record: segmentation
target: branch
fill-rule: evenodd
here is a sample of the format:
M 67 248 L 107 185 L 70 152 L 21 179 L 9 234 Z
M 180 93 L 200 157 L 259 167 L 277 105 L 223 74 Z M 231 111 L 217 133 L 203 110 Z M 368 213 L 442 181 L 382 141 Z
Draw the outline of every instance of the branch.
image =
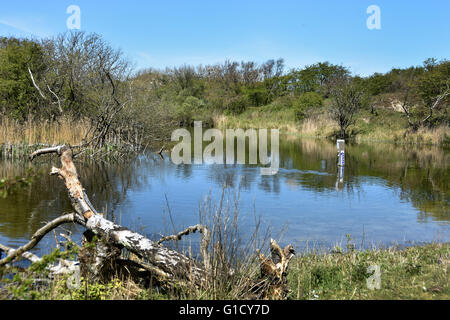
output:
M 8 254 L 6 258 L 0 260 L 0 266 L 2 266 L 9 263 L 18 257 L 22 255 L 28 251 L 34 248 L 45 235 L 49 232 L 61 225 L 66 223 L 77 222 L 82 223 L 80 218 L 74 213 L 70 213 L 72 214 L 67 214 L 63 216 L 59 217 L 48 223 L 34 234 L 29 242 L 23 246 L 15 250 L 8 250 Z M 31 259 L 36 259 L 32 257 L 28 254 Z
M 161 149 L 158 151 L 154 153 L 157 154 L 160 156 L 161 160 L 164 160 L 163 152 L 165 148 L 165 145 L 163 145 Z
M 59 110 L 62 115 L 63 112 L 60 101 L 59 97 L 52 91 L 49 85 L 47 85 L 48 90 L 56 97 L 58 105 Z
M 42 259 L 37 256 L 33 254 L 28 252 L 24 252 L 23 254 L 22 252 L 22 257 L 26 258 L 27 259 L 33 263 L 40 261 Z M 0 251 L 1 251 L 5 252 L 6 256 L 10 256 L 9 255 L 14 253 L 15 250 L 11 248 L 4 245 L 0 244 Z
M 275 240 L 271 239 L 270 249 L 271 251 L 271 258 L 267 258 L 257 249 L 257 253 L 260 261 L 261 275 L 260 281 L 251 289 L 261 293 L 266 298 L 272 299 L 276 298 L 286 299 L 288 291 L 287 280 L 287 274 L 289 263 L 295 254 L 294 248 L 290 245 L 287 246 L 282 250 Z
M 411 121 L 410 114 L 408 107 L 407 108 L 408 103 L 409 93 L 409 89 L 407 89 L 405 93 L 404 100 L 401 106 L 405 113 L 407 117 L 408 123 L 411 126 L 409 127 L 414 127 L 414 123 Z
M 192 226 L 182 231 L 175 235 L 172 235 L 161 238 L 156 244 L 160 244 L 166 241 L 174 240 L 177 241 L 181 240 L 182 236 L 188 235 L 194 233 L 199 232 L 207 235 L 208 234 L 208 230 L 205 226 L 201 225 L 195 225 L 197 226 Z
M 433 111 L 440 103 L 440 102 L 448 96 L 450 95 L 450 89 L 448 84 L 447 83 L 447 88 L 445 92 L 443 94 L 439 95 L 438 95 L 436 100 L 430 108 L 430 112 L 428 116 L 424 119 L 423 118 L 422 123 L 424 123 L 430 119 L 432 115 Z
M 34 86 L 38 91 L 40 95 L 43 99 L 47 100 L 46 96 L 45 96 L 37 85 L 35 81 L 32 73 L 30 67 L 28 67 L 28 70 L 31 77 L 32 82 Z
M 203 235 L 202 239 L 202 243 L 200 249 L 203 260 L 204 265 L 206 270 L 209 271 L 210 269 L 210 257 L 208 251 L 208 247 L 210 239 L 210 233 L 206 226 L 198 224 L 198 225 L 190 227 L 182 231 L 175 235 L 172 235 L 161 238 L 157 243 L 158 245 L 163 242 L 172 240 L 179 241 L 183 236 L 198 232 L 199 232 Z
M 265 257 L 258 249 L 257 253 L 260 260 L 261 266 L 261 273 L 263 277 L 267 276 L 280 282 L 285 281 L 286 276 L 286 272 L 288 268 L 289 263 L 295 254 L 295 252 L 291 244 L 287 246 L 282 250 L 275 240 L 271 239 L 271 243 L 270 247 L 271 253 L 271 259 Z
M 106 219 L 99 215 L 90 203 L 86 194 L 78 177 L 77 171 L 73 162 L 72 151 L 69 147 L 64 145 L 58 147 L 39 150 L 32 154 L 30 160 L 41 154 L 56 153 L 60 156 L 62 168 L 52 168 L 51 174 L 57 175 L 64 181 L 73 207 L 78 215 L 84 217 L 86 228 L 115 245 L 119 247 L 124 247 L 137 255 L 151 265 L 169 275 L 174 279 L 184 278 L 198 286 L 202 284 L 205 280 L 205 271 L 203 267 L 194 260 L 180 253 L 162 246 L 139 234 L 129 230 Z
M 36 157 L 44 154 L 55 153 L 59 155 L 61 154 L 61 150 L 63 146 L 55 146 L 57 147 L 53 147 L 42 149 L 40 149 L 31 154 L 29 157 L 29 158 L 32 162 Z
M 56 147 L 38 150 L 33 153 L 29 158 L 31 160 L 40 155 L 51 153 L 56 153 L 60 156 L 62 165 L 61 169 L 53 167 L 51 171 L 51 175 L 57 175 L 63 179 L 69 192 L 69 197 L 76 212 L 88 219 L 97 212 L 90 203 L 78 178 L 77 170 L 72 160 L 72 150 L 67 146 L 63 145 Z

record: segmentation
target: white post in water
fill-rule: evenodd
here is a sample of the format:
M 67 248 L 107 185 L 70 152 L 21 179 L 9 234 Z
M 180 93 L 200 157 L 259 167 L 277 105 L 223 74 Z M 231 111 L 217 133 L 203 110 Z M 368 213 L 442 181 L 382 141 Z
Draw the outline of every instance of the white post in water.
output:
M 337 140 L 338 158 L 338 166 L 343 167 L 345 166 L 345 140 Z
M 337 156 L 337 161 L 338 171 L 336 183 L 336 190 L 341 190 L 344 186 L 344 177 L 345 157 L 345 140 L 337 140 L 337 147 L 338 151 Z

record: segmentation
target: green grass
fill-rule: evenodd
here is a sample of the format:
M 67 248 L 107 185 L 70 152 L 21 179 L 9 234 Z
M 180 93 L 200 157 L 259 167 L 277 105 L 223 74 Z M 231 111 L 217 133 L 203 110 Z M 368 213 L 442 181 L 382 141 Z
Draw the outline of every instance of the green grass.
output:
M 368 300 L 381 299 L 386 300 L 407 299 L 441 299 L 446 300 L 450 299 L 449 272 L 448 268 L 450 263 L 450 243 L 410 247 L 402 250 L 393 248 L 362 251 L 337 248 L 331 252 L 324 253 L 312 252 L 297 255 L 291 262 L 288 277 L 290 291 L 288 299 L 299 300 Z M 24 276 L 15 276 L 13 280 L 7 280 L 8 286 L 0 290 L 0 299 L 81 300 L 116 300 L 180 299 L 179 293 L 163 292 L 154 288 L 146 289 L 126 280 L 114 278 L 108 283 L 83 284 L 78 290 L 71 291 L 65 286 L 66 278 L 55 279 L 47 289 L 39 291 L 35 289 L 31 290 L 32 281 Z M 367 279 L 373 275 L 367 268 L 375 265 L 380 267 L 380 289 L 369 289 L 367 285 Z M 200 292 L 195 292 L 190 296 L 183 293 L 183 299 L 208 299 L 208 295 Z M 223 297 L 228 296 L 225 291 Z
M 296 120 L 294 109 L 287 107 L 283 107 L 279 105 L 271 105 L 249 108 L 241 114 L 237 115 L 222 115 L 214 117 L 215 125 L 220 128 L 241 128 L 245 129 L 250 128 L 276 128 L 285 134 L 291 134 L 302 137 L 326 138 L 335 137 L 339 130 L 338 126 L 330 117 L 328 113 L 329 101 L 326 100 L 323 107 L 311 111 L 307 117 L 301 121 Z M 358 142 L 368 142 L 372 141 L 381 142 L 389 142 L 396 143 L 446 146 L 450 145 L 450 128 L 444 125 L 431 129 L 423 128 L 414 133 L 408 131 L 408 125 L 407 120 L 403 113 L 385 108 L 379 108 L 374 115 L 368 110 L 362 110 L 355 117 L 355 124 L 349 127 L 347 131 L 352 139 Z
M 411 247 L 404 250 L 389 249 L 379 250 L 341 252 L 324 254 L 318 254 L 312 253 L 301 256 L 292 261 L 289 275 L 290 299 L 322 299 L 327 300 L 354 299 L 358 300 L 375 299 L 391 300 L 398 299 L 450 299 L 449 272 L 448 268 L 450 261 L 450 244 L 431 244 L 424 246 Z M 368 270 L 368 266 L 379 266 L 381 285 L 380 289 L 370 290 L 367 285 L 367 279 L 372 276 Z

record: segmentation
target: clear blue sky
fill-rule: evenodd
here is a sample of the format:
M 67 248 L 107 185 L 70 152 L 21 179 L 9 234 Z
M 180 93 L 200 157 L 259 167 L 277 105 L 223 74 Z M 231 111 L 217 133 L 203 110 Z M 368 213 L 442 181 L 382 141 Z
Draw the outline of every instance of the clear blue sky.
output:
M 186 63 L 193 65 L 222 62 L 226 59 L 263 62 L 268 59 L 283 57 L 288 68 L 299 67 L 321 61 L 328 61 L 350 67 L 353 73 L 363 75 L 387 71 L 394 67 L 407 67 L 421 64 L 426 58 L 433 57 L 440 59 L 450 58 L 450 0 L 413 1 L 399 0 L 318 0 L 314 1 L 216 0 L 154 1 L 132 0 L 125 1 L 45 0 L 36 1 L 24 0 L 1 0 L 0 13 L 0 35 L 47 37 L 66 31 L 67 7 L 73 4 L 81 8 L 81 30 L 99 33 L 114 47 L 120 47 L 138 68 L 176 66 Z M 381 8 L 381 30 L 369 30 L 365 24 L 369 16 L 366 11 L 371 4 Z

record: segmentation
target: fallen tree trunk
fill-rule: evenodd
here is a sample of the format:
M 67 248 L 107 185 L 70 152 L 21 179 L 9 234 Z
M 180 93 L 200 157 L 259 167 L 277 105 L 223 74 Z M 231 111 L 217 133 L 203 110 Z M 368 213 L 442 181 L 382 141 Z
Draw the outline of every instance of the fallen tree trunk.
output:
M 72 160 L 72 151 L 67 145 L 38 150 L 30 156 L 30 161 L 36 157 L 44 154 L 55 153 L 60 156 L 62 167 L 59 168 L 52 167 L 51 174 L 56 175 L 64 181 L 73 207 L 78 214 L 84 217 L 85 227 L 100 237 L 113 244 L 121 248 L 125 248 L 132 252 L 144 261 L 148 269 L 152 269 L 159 276 L 169 280 L 184 279 L 197 286 L 201 286 L 205 279 L 206 272 L 203 266 L 196 261 L 178 252 L 158 244 L 143 236 L 135 232 L 129 230 L 106 219 L 99 215 L 90 202 L 79 180 L 76 168 Z
M 155 242 L 139 234 L 112 222 L 106 219 L 95 210 L 83 188 L 78 176 L 76 168 L 73 162 L 73 155 L 70 147 L 64 145 L 38 150 L 30 156 L 30 161 L 41 155 L 54 153 L 59 156 L 62 164 L 61 168 L 51 168 L 51 174 L 56 175 L 64 181 L 70 200 L 75 211 L 71 219 L 64 216 L 57 221 L 62 223 L 70 221 L 81 224 L 86 227 L 85 240 L 92 241 L 97 236 L 100 240 L 93 246 L 85 246 L 79 254 L 82 273 L 83 269 L 100 279 L 102 270 L 114 277 L 114 272 L 125 262 L 127 271 L 129 266 L 135 269 L 144 270 L 158 281 L 178 286 L 187 287 L 205 288 L 214 273 L 210 261 L 210 254 L 207 249 L 210 238 L 210 232 L 205 226 L 199 225 L 187 229 L 175 235 L 162 238 L 159 242 Z M 261 277 L 256 281 L 251 280 L 249 287 L 245 291 L 253 292 L 253 298 L 283 299 L 287 297 L 287 271 L 289 263 L 295 252 L 290 244 L 283 251 L 275 241 L 271 240 L 270 246 L 272 254 L 271 258 L 267 258 L 258 252 L 261 269 Z M 183 254 L 163 246 L 162 242 L 172 240 L 178 240 L 183 236 L 199 231 L 203 236 L 201 251 L 203 258 L 203 264 Z M 123 247 L 135 255 L 134 259 L 125 260 L 120 257 Z M 27 245 L 14 252 L 16 257 L 31 247 Z M 11 252 L 8 257 L 4 259 L 6 264 L 13 259 Z M 43 235 L 53 229 L 49 227 L 39 233 Z M 37 243 L 38 237 L 31 242 Z M 220 247 L 220 243 L 216 244 Z

